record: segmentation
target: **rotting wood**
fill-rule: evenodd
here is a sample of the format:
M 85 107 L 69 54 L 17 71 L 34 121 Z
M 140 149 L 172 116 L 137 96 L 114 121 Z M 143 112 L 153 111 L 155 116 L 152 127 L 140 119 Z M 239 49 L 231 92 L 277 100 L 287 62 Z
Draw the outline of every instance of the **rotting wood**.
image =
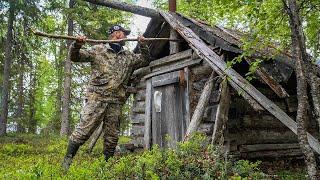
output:
M 93 132 L 92 138 L 88 147 L 88 152 L 90 153 L 92 152 L 95 145 L 102 133 L 103 127 L 103 123 L 102 121 L 99 127 L 98 127 L 94 133 Z
M 225 62 L 221 60 L 219 56 L 212 51 L 190 28 L 185 27 L 183 24 L 176 20 L 174 13 L 169 13 L 161 12 L 161 14 L 170 25 L 177 30 L 184 39 L 188 42 L 191 47 L 197 54 L 208 62 L 214 70 L 216 72 L 221 76 L 227 75 L 228 80 L 231 86 L 235 88 L 241 88 L 243 93 L 250 97 L 256 102 L 257 102 L 264 108 L 272 114 L 283 123 L 291 130 L 297 135 L 297 123 L 293 120 L 280 108 L 270 100 L 266 97 L 239 74 L 231 68 L 228 68 Z M 320 145 L 318 140 L 308 133 L 308 141 L 313 150 L 320 154 Z M 234 86 L 237 85 L 238 87 Z
M 192 133 L 196 131 L 199 126 L 201 122 L 204 111 L 209 101 L 209 98 L 211 94 L 213 88 L 214 82 L 214 77 L 216 73 L 214 72 L 212 72 L 210 76 L 203 89 L 202 93 L 200 97 L 197 105 L 195 109 L 190 122 L 187 129 L 184 139 L 184 141 L 187 141 Z
M 187 126 L 190 122 L 190 93 L 189 95 L 190 91 L 190 69 L 187 67 L 184 68 L 184 69 L 186 85 L 185 94 L 184 93 L 185 97 L 184 96 L 185 104 L 185 115 L 184 120 L 186 121 L 185 123 Z
M 284 144 L 261 144 L 245 145 L 241 145 L 239 148 L 240 151 L 243 152 L 263 151 L 273 150 L 288 149 L 300 149 L 300 148 L 298 143 L 286 143 Z
M 152 78 L 152 87 L 155 87 L 162 86 L 175 83 L 179 83 L 179 71 L 176 71 L 166 74 L 159 75 Z
M 161 18 L 159 12 L 153 9 L 148 8 L 135 5 L 127 3 L 114 0 L 82 0 L 88 2 L 89 2 L 93 4 L 99 5 L 120 10 L 129 12 L 143 16 L 154 18 Z
M 149 74 L 142 78 L 144 79 L 148 79 L 154 76 L 155 76 L 178 70 L 185 68 L 183 67 L 192 66 L 198 64 L 202 61 L 202 59 L 198 59 L 196 60 L 189 60 L 185 62 L 178 65 L 174 65 L 170 67 L 166 68 L 162 70 L 157 71 Z
M 140 69 L 135 70 L 130 78 L 134 79 L 138 78 L 136 79 L 139 79 L 148 74 L 152 71 L 151 70 L 149 66 L 145 66 L 147 67 L 138 68 Z
M 151 113 L 152 107 L 152 83 L 151 79 L 148 79 L 146 85 L 146 99 L 145 104 L 146 102 L 145 111 L 145 124 L 144 141 L 144 148 L 146 149 L 150 149 L 151 145 L 151 125 L 152 111 Z
M 203 26 L 198 22 L 197 21 L 190 18 L 186 18 L 181 16 L 177 16 L 182 23 L 186 26 L 187 26 L 191 29 L 200 37 L 212 45 L 221 47 L 224 50 L 237 53 L 242 53 L 243 51 L 239 48 L 235 46 L 234 46 L 227 41 L 219 37 L 207 28 L 206 28 Z
M 191 57 L 192 53 L 192 50 L 190 49 L 185 51 L 184 51 L 171 55 L 158 59 L 154 61 L 150 62 L 149 66 L 153 68 L 159 66 L 161 66 L 167 64 L 172 63 L 179 60 Z
M 228 84 L 226 79 L 224 79 L 220 84 L 220 99 L 216 113 L 214 124 L 214 127 L 212 137 L 212 144 L 216 144 L 217 145 L 222 146 L 224 141 L 224 137 L 223 134 L 228 120 L 228 116 L 230 104 L 230 96 Z
M 258 67 L 258 70 L 257 68 L 256 73 L 263 81 L 264 82 L 281 98 L 285 98 L 290 96 L 289 95 L 283 87 L 268 74 L 266 70 L 262 67 Z M 250 64 L 253 60 L 249 58 L 245 58 L 246 61 Z

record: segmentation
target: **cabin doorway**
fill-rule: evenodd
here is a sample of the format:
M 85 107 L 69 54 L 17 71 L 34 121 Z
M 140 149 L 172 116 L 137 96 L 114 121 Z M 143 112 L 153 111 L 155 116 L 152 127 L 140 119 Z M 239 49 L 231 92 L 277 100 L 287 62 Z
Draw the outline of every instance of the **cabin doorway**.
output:
M 170 147 L 174 148 L 176 146 L 176 142 L 182 141 L 186 131 L 189 123 L 189 116 L 188 112 L 189 107 L 188 92 L 188 82 L 187 84 L 188 74 L 184 71 L 186 70 L 182 70 L 156 76 L 151 79 L 152 83 L 151 98 L 152 98 L 151 119 L 152 144 L 157 144 L 161 147 Z

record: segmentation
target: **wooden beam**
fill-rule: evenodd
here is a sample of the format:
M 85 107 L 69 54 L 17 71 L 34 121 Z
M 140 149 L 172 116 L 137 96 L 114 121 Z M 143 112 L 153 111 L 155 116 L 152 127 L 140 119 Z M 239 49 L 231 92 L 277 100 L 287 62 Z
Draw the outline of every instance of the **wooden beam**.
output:
M 118 1 L 114 0 L 83 0 L 90 3 L 107 7 L 129 12 L 143 16 L 154 18 L 161 18 L 159 12 L 153 9 L 148 8 L 130 4 L 128 3 Z
M 230 95 L 229 90 L 228 83 L 226 79 L 225 79 L 221 82 L 219 90 L 220 92 L 220 99 L 216 113 L 214 124 L 214 127 L 212 137 L 212 143 L 215 144 L 222 146 L 224 141 L 223 136 L 224 130 L 225 130 L 228 119 L 228 116 L 230 104 Z
M 149 74 L 142 78 L 144 79 L 148 79 L 154 76 L 160 75 L 166 73 L 171 72 L 182 69 L 185 67 L 191 66 L 197 64 L 198 64 L 203 60 L 201 59 L 198 59 L 194 60 L 188 60 L 184 62 L 180 63 L 176 65 L 173 65 L 163 69 Z
M 264 82 L 281 98 L 285 98 L 290 96 L 289 95 L 283 87 L 276 81 L 271 77 L 263 67 L 259 67 L 256 71 L 256 73 L 261 79 Z M 249 58 L 245 58 L 245 59 L 249 64 L 254 61 L 253 60 Z
M 152 109 L 152 83 L 151 79 L 148 79 L 146 85 L 146 99 L 145 104 L 146 102 L 145 113 L 145 124 L 144 141 L 144 148 L 147 149 L 145 150 L 150 149 L 151 145 L 151 140 L 152 134 L 151 129 L 152 125 L 151 127 Z
M 192 133 L 196 131 L 198 128 L 200 124 L 206 107 L 209 101 L 209 98 L 212 93 L 212 89 L 213 89 L 215 72 L 212 72 L 204 87 L 195 110 L 193 114 L 190 122 L 187 129 L 184 139 L 184 141 L 187 141 Z
M 234 84 L 241 88 L 243 93 L 251 97 L 263 107 L 278 119 L 291 130 L 297 135 L 297 123 L 293 120 L 280 108 L 274 103 L 265 96 L 252 85 L 232 68 L 228 68 L 226 63 L 220 59 L 220 57 L 205 44 L 190 28 L 186 27 L 175 18 L 176 14 L 161 12 L 161 14 L 170 25 L 179 32 L 182 37 L 186 40 L 194 51 L 202 58 L 208 62 L 215 72 L 217 72 L 221 77 L 226 75 L 231 86 L 235 88 Z M 308 141 L 313 150 L 320 154 L 320 145 L 318 140 L 308 133 Z
M 155 67 L 160 66 L 167 64 L 172 63 L 179 60 L 188 58 L 192 56 L 192 49 L 188 49 L 190 50 L 183 51 L 172 55 L 166 56 L 164 57 L 150 62 L 149 66 L 151 67 Z

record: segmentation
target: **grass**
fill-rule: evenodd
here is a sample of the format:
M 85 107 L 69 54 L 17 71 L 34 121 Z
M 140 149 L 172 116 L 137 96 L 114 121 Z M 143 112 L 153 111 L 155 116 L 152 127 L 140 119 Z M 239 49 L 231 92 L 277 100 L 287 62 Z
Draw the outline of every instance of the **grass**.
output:
M 131 154 L 115 157 L 106 163 L 102 155 L 102 142 L 99 140 L 96 147 L 91 154 L 86 153 L 87 146 L 85 145 L 80 149 L 68 173 L 64 174 L 60 166 L 67 146 L 67 139 L 58 136 L 20 135 L 9 134 L 7 137 L 0 138 L 0 179 L 100 179 L 218 179 L 269 179 L 259 168 L 259 162 L 253 163 L 245 160 L 237 161 L 235 164 L 220 162 L 215 151 L 210 151 L 203 141 L 205 141 L 201 136 L 194 142 L 189 142 L 180 144 L 177 150 L 168 149 L 162 150 L 156 147 L 151 150 L 136 154 Z M 306 179 L 304 172 L 279 171 L 276 179 Z M 128 137 L 121 137 L 118 143 L 124 143 L 129 141 Z

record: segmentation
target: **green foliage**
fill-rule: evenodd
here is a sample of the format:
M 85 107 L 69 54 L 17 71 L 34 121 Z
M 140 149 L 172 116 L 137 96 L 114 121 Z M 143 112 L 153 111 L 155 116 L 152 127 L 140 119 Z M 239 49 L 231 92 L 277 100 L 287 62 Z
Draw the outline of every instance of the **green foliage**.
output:
M 209 144 L 209 142 L 205 135 L 201 134 L 195 134 L 190 138 L 190 142 L 178 143 L 176 149 L 161 149 L 155 145 L 150 151 L 146 151 L 136 154 L 129 154 L 122 156 L 115 156 L 105 163 L 102 153 L 102 142 L 99 140 L 97 146 L 91 156 L 85 152 L 86 146 L 82 147 L 76 157 L 68 173 L 65 176 L 60 166 L 67 144 L 67 139 L 62 139 L 57 136 L 44 136 L 26 135 L 14 136 L 10 135 L 5 138 L 0 138 L 0 179 L 120 179 L 218 179 L 242 179 L 255 179 L 263 175 L 258 167 L 260 162 L 253 163 L 248 161 L 238 161 L 233 165 L 224 161 L 220 158 L 219 151 Z
M 279 179 L 284 180 L 298 180 L 296 179 L 303 180 L 307 180 L 308 178 L 305 173 L 306 172 L 301 171 L 301 168 L 300 170 L 290 171 L 287 170 L 278 172 L 277 174 L 279 178 Z
M 236 162 L 234 168 L 233 166 L 233 170 L 236 174 L 235 177 L 240 176 L 242 178 L 244 178 L 250 176 L 254 179 L 261 179 L 263 178 L 263 174 L 261 172 L 259 168 L 261 161 L 258 161 L 254 163 L 247 160 L 238 160 L 240 161 Z

